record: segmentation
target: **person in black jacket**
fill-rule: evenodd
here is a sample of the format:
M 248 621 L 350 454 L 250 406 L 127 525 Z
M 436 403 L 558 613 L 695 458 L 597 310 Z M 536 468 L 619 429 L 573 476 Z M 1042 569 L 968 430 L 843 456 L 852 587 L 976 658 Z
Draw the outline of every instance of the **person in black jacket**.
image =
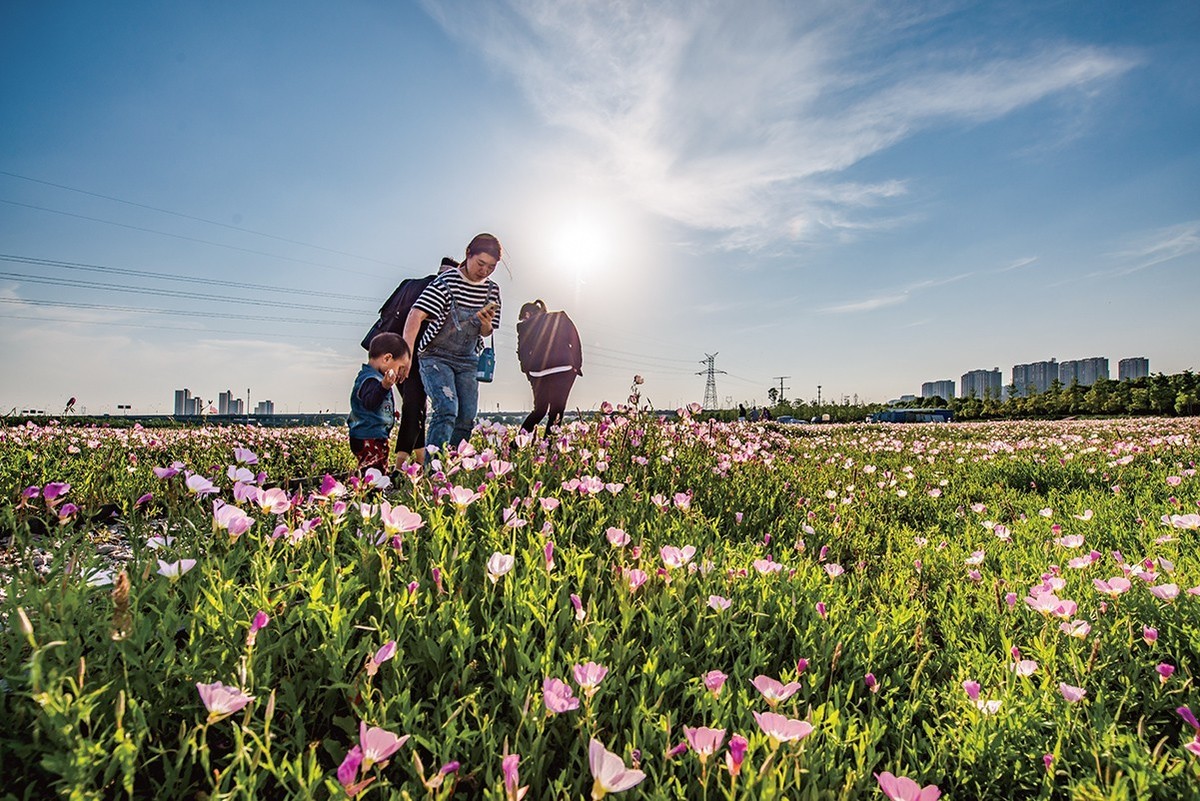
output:
M 411 355 L 411 368 L 408 376 L 399 387 L 401 402 L 401 407 L 397 429 L 395 469 L 399 469 L 410 460 L 423 464 L 425 453 L 424 449 L 425 441 L 427 396 L 421 379 L 418 356 L 414 351 Z M 408 310 L 424 290 L 438 275 L 434 274 L 413 280 L 410 287 L 406 287 L 404 314 L 400 318 L 401 329 L 406 319 Z M 459 262 L 449 256 L 442 258 L 438 274 L 459 267 Z M 402 329 L 395 332 L 402 334 Z
M 577 329 L 567 314 L 562 311 L 549 312 L 541 299 L 525 304 L 521 309 L 517 326 L 519 364 L 531 384 L 534 402 L 532 411 L 522 424 L 521 429 L 531 433 L 547 414 L 546 435 L 549 439 L 552 428 L 561 423 L 571 389 L 577 376 L 582 376 L 582 354 L 580 338 Z

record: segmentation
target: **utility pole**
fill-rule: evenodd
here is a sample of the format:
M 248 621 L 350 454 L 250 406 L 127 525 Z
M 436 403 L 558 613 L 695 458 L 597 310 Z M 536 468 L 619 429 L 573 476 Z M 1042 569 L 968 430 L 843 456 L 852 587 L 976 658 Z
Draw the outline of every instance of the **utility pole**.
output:
M 817 385 L 818 394 L 817 395 L 817 406 L 819 407 L 821 404 L 821 390 L 822 386 L 821 385 Z
M 785 399 L 784 394 L 785 389 L 790 389 L 790 387 L 785 387 L 783 381 L 791 376 L 783 376 L 779 377 L 773 377 L 773 381 L 777 380 L 779 383 L 778 403 L 783 403 Z
M 719 352 L 712 354 L 706 354 L 706 359 L 700 361 L 700 363 L 706 365 L 706 369 L 695 373 L 698 375 L 706 375 L 706 383 L 703 404 L 703 408 L 707 410 L 714 410 L 718 408 L 718 403 L 715 380 L 715 374 L 727 374 L 726 371 L 715 369 L 715 359 Z

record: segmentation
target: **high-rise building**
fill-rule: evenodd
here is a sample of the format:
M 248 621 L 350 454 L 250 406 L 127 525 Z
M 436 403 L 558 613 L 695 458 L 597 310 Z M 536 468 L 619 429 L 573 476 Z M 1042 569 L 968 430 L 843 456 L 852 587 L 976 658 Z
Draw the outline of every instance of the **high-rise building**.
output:
M 1059 363 L 1054 359 L 1026 364 L 1014 365 L 1012 369 L 1012 384 L 1015 388 L 1016 396 L 1021 397 L 1029 393 L 1031 387 L 1033 392 L 1044 393 L 1059 377 Z
M 1119 360 L 1118 365 L 1118 375 L 1120 381 L 1135 380 L 1149 375 L 1149 360 L 1145 357 L 1132 357 Z
M 955 398 L 955 381 L 948 379 L 944 380 L 926 382 L 922 384 L 921 393 L 921 398 L 928 398 L 939 397 L 945 400 L 949 400 Z
M 1077 381 L 1080 386 L 1090 386 L 1102 379 L 1109 380 L 1109 365 L 1107 357 L 1092 357 L 1087 359 L 1063 361 L 1059 365 L 1059 381 L 1066 386 L 1070 386 L 1073 381 Z
M 975 397 L 980 399 L 989 398 L 1001 399 L 1002 379 L 999 368 L 995 367 L 991 370 L 974 370 L 962 375 L 960 381 L 960 397 L 965 398 Z
M 275 414 L 273 401 L 269 400 L 259 401 L 255 408 L 254 415 L 271 415 Z
M 174 396 L 174 416 L 184 416 L 192 414 L 191 393 L 189 389 L 180 389 L 175 391 Z
M 218 394 L 218 414 L 223 415 L 236 414 L 231 409 L 232 394 L 230 390 L 227 390 Z
M 240 398 L 230 398 L 228 405 L 227 412 L 229 415 L 238 416 L 244 415 L 245 411 L 245 401 Z

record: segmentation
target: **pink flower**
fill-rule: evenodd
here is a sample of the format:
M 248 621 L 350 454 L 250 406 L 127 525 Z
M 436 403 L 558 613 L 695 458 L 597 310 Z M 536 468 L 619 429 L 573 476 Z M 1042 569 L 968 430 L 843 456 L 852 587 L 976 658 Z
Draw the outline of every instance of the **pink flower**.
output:
M 515 556 L 494 552 L 488 560 L 487 565 L 488 578 L 495 584 L 498 580 L 513 569 L 515 562 Z
M 609 527 L 605 533 L 607 539 L 613 547 L 623 547 L 630 542 L 630 537 L 626 532 L 619 528 L 613 527 Z
M 1069 636 L 1075 637 L 1081 639 L 1085 638 L 1090 633 L 1091 629 L 1090 625 L 1085 620 L 1072 620 L 1074 621 L 1060 623 L 1059 627 L 1061 631 Z
M 379 509 L 381 521 L 386 532 L 390 535 L 395 535 L 415 531 L 421 528 L 424 522 L 420 514 L 412 511 L 407 506 L 401 505 L 393 507 L 386 501 L 382 501 Z
M 1044 766 L 1048 773 L 1051 769 L 1054 758 L 1053 754 L 1048 753 L 1043 756 L 1043 760 Z
M 560 501 L 556 498 L 552 497 L 540 497 L 538 500 L 543 512 L 550 513 L 557 509 L 560 505 Z
M 182 559 L 173 563 L 169 563 L 163 560 L 158 560 L 159 569 L 156 572 L 174 581 L 179 579 L 183 575 L 196 566 L 196 559 Z
M 211 724 L 237 712 L 244 708 L 254 697 L 248 695 L 238 688 L 225 685 L 220 681 L 209 684 L 196 683 L 202 701 L 209 713 L 207 722 Z
M 928 785 L 923 788 L 915 781 L 906 777 L 897 777 L 888 772 L 875 774 L 880 787 L 890 801 L 936 801 L 941 795 L 940 791 L 936 785 Z
M 804 673 L 809 665 L 809 661 L 805 658 L 801 658 L 797 660 L 796 670 L 797 668 L 797 674 L 799 675 Z
M 1075 703 L 1083 699 L 1086 695 L 1086 690 L 1082 688 L 1069 685 L 1065 683 L 1059 683 L 1059 690 L 1065 700 L 1071 703 Z
M 1030 660 L 1019 660 L 1009 667 L 1011 670 L 1020 676 L 1029 676 L 1036 672 L 1038 665 L 1036 661 Z
M 554 552 L 554 545 L 553 541 L 547 541 L 543 548 L 545 564 L 547 572 L 553 571 L 555 564 L 553 556 Z
M 1127 579 L 1123 577 L 1114 577 L 1107 580 L 1094 579 L 1093 584 L 1099 592 L 1109 595 L 1114 598 L 1128 591 L 1131 586 L 1131 582 Z
M 587 614 L 583 607 L 582 601 L 579 595 L 575 594 L 571 594 L 570 599 L 575 611 L 575 617 L 577 621 L 583 621 L 586 617 Z
M 726 763 L 731 776 L 735 777 L 739 775 L 748 746 L 748 742 L 745 737 L 739 734 L 735 734 L 730 738 L 726 755 Z
M 980 694 L 981 686 L 979 683 L 973 680 L 967 680 L 962 683 L 963 687 L 970 700 L 974 701 L 978 700 Z
M 1200 732 L 1200 722 L 1188 707 L 1179 707 L 1176 711 L 1182 718 L 1198 732 Z
M 663 546 L 660 550 L 660 556 L 668 568 L 679 568 L 683 567 L 693 559 L 696 550 L 695 546 L 689 545 L 681 549 L 674 546 Z
M 195 474 L 190 474 L 186 480 L 186 485 L 189 492 L 198 496 L 216 493 L 220 491 L 205 477 Z
M 520 787 L 519 772 L 518 768 L 521 757 L 517 754 L 510 754 L 502 758 L 502 769 L 506 801 L 520 801 L 528 791 L 528 786 Z
M 597 740 L 591 739 L 589 743 L 589 765 L 594 781 L 591 797 L 594 801 L 598 801 L 608 793 L 622 792 L 635 786 L 644 780 L 645 775 L 641 770 L 627 769 L 622 759 L 609 751 Z
M 252 647 L 256 640 L 257 633 L 267 625 L 270 619 L 264 610 L 257 611 L 252 620 L 247 637 L 247 644 Z
M 723 611 L 728 609 L 731 605 L 731 601 L 723 596 L 715 595 L 710 595 L 708 598 L 708 606 L 716 611 Z
M 684 727 L 685 736 L 692 750 L 696 752 L 702 763 L 710 756 L 716 752 L 724 741 L 725 729 L 714 729 L 706 727 Z
M 630 591 L 634 593 L 641 585 L 645 583 L 648 577 L 644 571 L 637 569 L 623 569 L 623 576 L 627 582 Z
M 394 639 L 380 647 L 374 655 L 372 660 L 375 665 L 381 665 L 394 657 L 396 651 L 397 643 Z
M 726 674 L 719 670 L 712 670 L 704 675 L 703 680 L 706 687 L 715 696 L 719 695 L 728 677 Z
M 772 712 L 761 713 L 753 711 L 755 718 L 764 734 L 769 738 L 773 747 L 778 747 L 780 743 L 798 740 L 805 738 L 813 731 L 812 725 L 807 722 L 788 718 L 783 715 Z
M 1168 485 L 1173 487 L 1178 486 L 1182 483 L 1182 477 L 1173 475 L 1166 478 L 1166 482 Z
M 564 682 L 555 678 L 548 678 L 544 680 L 543 687 L 544 702 L 547 709 L 550 713 L 559 714 L 578 709 L 580 702 L 578 698 L 574 697 L 572 689 Z
M 818 602 L 815 607 L 818 614 L 822 619 L 825 619 L 827 615 L 827 610 L 826 606 L 824 602 Z
M 1160 678 L 1160 683 L 1165 684 L 1177 669 L 1172 665 L 1168 663 L 1160 663 L 1156 668 Z
M 760 675 L 751 681 L 752 685 L 761 693 L 772 709 L 795 694 L 800 688 L 799 682 L 792 682 L 786 685 L 777 680 L 764 675 Z
M 782 570 L 783 565 L 774 561 L 770 558 L 754 560 L 752 564 L 757 571 L 762 574 L 778 573 Z
M 574 677 L 587 698 L 593 697 L 600 683 L 608 673 L 608 669 L 594 662 L 589 662 L 582 664 L 576 664 L 573 669 Z
M 367 772 L 373 765 L 383 763 L 409 740 L 409 735 L 398 737 L 382 728 L 374 727 L 368 727 L 365 721 L 360 721 L 360 745 L 363 755 L 362 770 Z
M 864 678 L 865 684 L 868 690 L 873 693 L 877 693 L 879 686 L 878 681 L 873 673 L 868 672 Z
M 1161 600 L 1169 602 L 1175 599 L 1179 593 L 1179 588 L 1176 584 L 1171 583 L 1148 587 L 1150 593 Z
M 363 758 L 362 750 L 359 745 L 355 745 L 348 752 L 337 770 L 337 776 L 338 780 L 344 787 L 349 788 L 355 783 Z
M 828 563 L 824 565 L 824 569 L 830 578 L 835 578 L 841 575 L 845 572 L 843 567 L 841 565 L 834 563 Z
M 70 489 L 71 484 L 63 482 L 50 482 L 43 487 L 42 492 L 42 496 L 49 508 L 53 508 Z
M 253 521 L 243 510 L 235 506 L 216 501 L 215 503 L 221 505 L 214 507 L 213 520 L 213 531 L 223 529 L 229 532 L 230 540 L 234 541 L 251 528 Z
M 1158 640 L 1158 630 L 1149 626 L 1143 626 L 1143 639 L 1148 644 L 1152 644 Z
M 460 512 L 462 512 L 481 497 L 480 493 L 465 487 L 453 486 L 450 490 L 449 496 L 452 501 Z

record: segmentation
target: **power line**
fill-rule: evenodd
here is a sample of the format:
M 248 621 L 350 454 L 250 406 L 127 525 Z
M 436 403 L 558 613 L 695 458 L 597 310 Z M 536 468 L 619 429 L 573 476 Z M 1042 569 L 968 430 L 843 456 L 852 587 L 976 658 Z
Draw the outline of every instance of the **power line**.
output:
M 267 331 L 263 332 L 235 331 L 224 329 L 213 332 L 206 328 L 191 326 L 172 326 L 172 330 L 185 332 L 208 333 L 218 333 L 223 335 L 313 340 L 318 341 L 327 341 L 330 337 Z M 0 311 L 0 318 L 7 319 L 14 319 L 71 324 L 89 325 L 95 324 L 96 320 L 90 320 L 11 314 Z M 111 327 L 137 328 L 151 330 L 162 330 L 164 325 L 155 325 L 105 320 L 103 324 L 106 328 Z M 258 317 L 246 319 L 264 319 Z
M 258 300 L 188 292 L 178 290 L 132 287 L 98 282 L 71 280 L 38 276 L 0 271 L 0 278 L 8 278 L 32 284 L 59 286 L 134 294 L 195 300 L 205 300 L 266 307 L 307 311 L 318 311 L 363 316 L 370 313 L 361 310 L 337 309 L 317 305 Z
M 316 325 L 361 326 L 359 322 L 325 320 L 290 317 L 277 317 L 209 311 L 200 311 L 123 306 L 103 304 L 14 298 L 0 298 L 0 303 L 65 308 L 90 309 L 142 314 L 156 314 L 172 316 L 246 320 L 302 324 L 307 326 Z
M 169 237 L 192 242 L 199 243 L 241 252 L 329 269 L 374 277 L 385 277 L 376 273 L 361 271 L 343 267 L 265 252 L 187 236 L 74 213 L 0 198 L 0 203 L 66 216 Z
M 213 285 L 222 287 L 265 291 L 361 301 L 373 301 L 378 299 L 366 296 L 350 295 L 321 291 L 229 281 L 191 276 L 179 276 L 147 271 L 98 265 L 87 263 L 56 260 L 7 254 L 0 254 L 0 261 L 38 266 L 57 267 L 65 269 L 92 271 L 120 275 L 148 278 L 165 281 L 174 281 L 204 285 Z
M 22 175 L 0 169 L 0 174 L 35 183 L 127 205 L 204 223 L 283 242 L 307 247 L 326 252 L 372 262 L 391 267 L 400 266 L 388 262 L 373 258 L 250 229 L 180 212 L 135 202 L 112 196 Z

